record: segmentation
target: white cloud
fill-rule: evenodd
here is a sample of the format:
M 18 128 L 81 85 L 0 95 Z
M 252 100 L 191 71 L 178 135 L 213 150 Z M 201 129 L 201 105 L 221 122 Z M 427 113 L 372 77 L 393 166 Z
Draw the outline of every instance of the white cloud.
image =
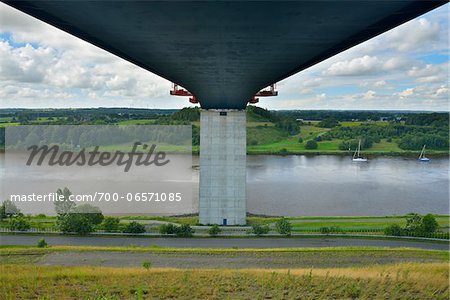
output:
M 261 105 L 274 109 L 292 108 L 383 109 L 448 109 L 448 63 L 432 64 L 421 61 L 422 57 L 438 53 L 448 55 L 448 4 L 443 7 L 420 18 L 416 19 L 314 66 L 278 84 L 280 96 L 260 99 Z M 25 43 L 21 47 L 0 39 L 0 106 L 5 107 L 45 107 L 120 106 L 129 105 L 164 108 L 188 106 L 187 98 L 168 96 L 170 82 L 51 26 L 0 3 L 0 33 L 10 32 L 15 43 Z M 342 94 L 342 87 L 357 87 L 350 92 Z
M 425 47 L 429 47 L 430 44 L 439 40 L 440 27 L 438 23 L 432 22 L 425 18 L 421 18 L 410 21 L 405 24 L 386 34 L 385 40 L 387 45 L 400 51 L 407 51 L 416 50 Z
M 322 72 L 322 74 L 330 76 L 350 76 L 373 75 L 378 74 L 381 72 L 387 72 L 398 71 L 403 69 L 411 65 L 411 61 L 407 59 L 402 57 L 398 57 L 386 58 L 381 59 L 375 56 L 364 55 L 364 56 L 355 58 L 350 60 L 346 60 L 333 63 L 329 68 Z

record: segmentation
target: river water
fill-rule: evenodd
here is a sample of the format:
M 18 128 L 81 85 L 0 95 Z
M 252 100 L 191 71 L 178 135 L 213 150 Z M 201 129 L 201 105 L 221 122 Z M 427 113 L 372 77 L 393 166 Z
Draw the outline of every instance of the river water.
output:
M 404 214 L 409 212 L 449 214 L 449 158 L 436 158 L 427 163 L 420 162 L 416 160 L 396 157 L 388 158 L 373 158 L 364 163 L 353 162 L 347 157 L 326 155 L 320 156 L 247 156 L 247 210 L 252 213 L 259 214 L 295 216 L 347 216 Z M 198 169 L 194 168 L 191 185 L 193 192 L 193 204 L 187 213 L 195 212 L 198 201 Z M 4 184 L 8 175 L 4 170 L 4 154 L 0 154 L 0 179 Z M 198 157 L 194 156 L 192 160 L 193 165 L 198 165 Z M 28 170 L 24 166 L 23 175 Z
M 374 158 L 366 162 L 352 162 L 348 157 L 332 156 L 322 156 L 249 156 L 247 164 L 247 175 L 248 211 L 253 213 L 298 216 L 336 216 L 381 215 L 403 214 L 411 212 L 449 214 L 449 158 L 432 159 L 429 163 L 420 162 L 414 159 L 397 158 Z

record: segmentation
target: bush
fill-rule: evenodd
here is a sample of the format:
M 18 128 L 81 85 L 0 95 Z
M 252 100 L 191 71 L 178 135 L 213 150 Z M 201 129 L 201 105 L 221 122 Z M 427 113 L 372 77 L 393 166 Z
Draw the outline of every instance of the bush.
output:
M 315 141 L 319 142 L 322 141 L 322 137 L 321 136 L 317 136 L 315 139 Z
M 134 221 L 129 223 L 125 226 L 125 227 L 123 231 L 125 233 L 142 233 L 146 232 L 145 227 L 144 225 Z
M 48 246 L 48 245 L 45 240 L 46 239 L 40 239 L 37 244 L 37 247 L 40 248 L 44 248 Z
M 420 228 L 423 233 L 434 233 L 438 228 L 438 224 L 435 218 L 432 214 L 426 214 L 422 219 L 421 225 Z
M 306 142 L 305 149 L 317 149 L 318 147 L 318 145 L 316 141 L 314 140 L 309 140 Z
M 179 237 L 192 237 L 194 232 L 195 232 L 188 224 L 184 224 L 176 228 L 176 235 Z
M 320 233 L 323 234 L 329 234 L 331 233 L 331 229 L 328 227 L 321 227 L 320 229 Z
M 260 235 L 267 234 L 270 230 L 270 229 L 268 225 L 262 226 L 257 224 L 252 226 L 252 233 L 253 233 L 257 236 L 262 236 Z
M 8 226 L 10 230 L 15 231 L 26 231 L 30 229 L 31 227 L 30 222 L 26 219 L 22 217 L 16 217 L 11 219 Z
M 171 223 L 167 224 L 164 224 L 159 227 L 159 230 L 160 234 L 175 234 L 177 230 L 177 226 L 176 226 Z
M 303 143 L 303 139 L 300 137 L 298 140 L 299 143 Z
M 70 213 L 60 217 L 57 222 L 59 229 L 64 233 L 77 233 L 83 235 L 90 233 L 94 230 L 93 225 L 90 219 L 86 217 L 86 214 Z
M 280 149 L 279 153 L 282 155 L 287 155 L 288 154 L 288 150 L 285 148 L 281 148 L 283 149 Z
M 119 228 L 120 219 L 119 218 L 111 217 L 105 217 L 102 224 L 102 228 L 107 232 L 117 232 Z
M 150 261 L 143 261 L 142 264 L 143 267 L 148 270 L 149 269 L 151 268 L 152 264 Z
M 284 218 L 282 218 L 276 222 L 276 231 L 281 234 L 285 235 L 290 236 L 291 234 L 292 227 L 289 221 Z
M 222 230 L 220 228 L 217 224 L 213 224 L 215 225 L 212 225 L 208 231 L 208 233 L 212 236 L 217 236 Z
M 385 235 L 396 236 L 401 236 L 403 233 L 403 229 L 399 226 L 401 225 L 395 224 L 391 224 L 393 225 L 390 225 L 384 229 L 384 233 Z

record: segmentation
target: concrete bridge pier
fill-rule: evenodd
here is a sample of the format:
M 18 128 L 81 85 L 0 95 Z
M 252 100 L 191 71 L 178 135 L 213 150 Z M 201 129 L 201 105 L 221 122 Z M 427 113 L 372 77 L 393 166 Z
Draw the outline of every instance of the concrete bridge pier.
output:
M 199 223 L 204 224 L 235 225 L 246 225 L 246 110 L 214 109 L 202 109 L 200 115 L 200 180 L 199 203 Z

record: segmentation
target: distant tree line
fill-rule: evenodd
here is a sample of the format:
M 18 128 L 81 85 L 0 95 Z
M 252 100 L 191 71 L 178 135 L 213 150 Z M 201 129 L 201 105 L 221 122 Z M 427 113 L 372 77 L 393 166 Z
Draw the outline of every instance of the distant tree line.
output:
M 419 150 L 425 143 L 429 149 L 442 150 L 448 149 L 449 145 L 449 136 L 448 125 L 439 127 L 431 126 L 404 125 L 392 123 L 386 126 L 382 126 L 371 124 L 363 124 L 359 126 L 347 127 L 336 127 L 321 136 L 323 140 L 338 139 L 344 140 L 340 147 L 343 150 L 354 147 L 358 140 L 362 138 L 362 148 L 370 148 L 373 143 L 378 143 L 382 139 L 389 139 L 387 140 L 397 139 L 399 147 L 406 150 Z

